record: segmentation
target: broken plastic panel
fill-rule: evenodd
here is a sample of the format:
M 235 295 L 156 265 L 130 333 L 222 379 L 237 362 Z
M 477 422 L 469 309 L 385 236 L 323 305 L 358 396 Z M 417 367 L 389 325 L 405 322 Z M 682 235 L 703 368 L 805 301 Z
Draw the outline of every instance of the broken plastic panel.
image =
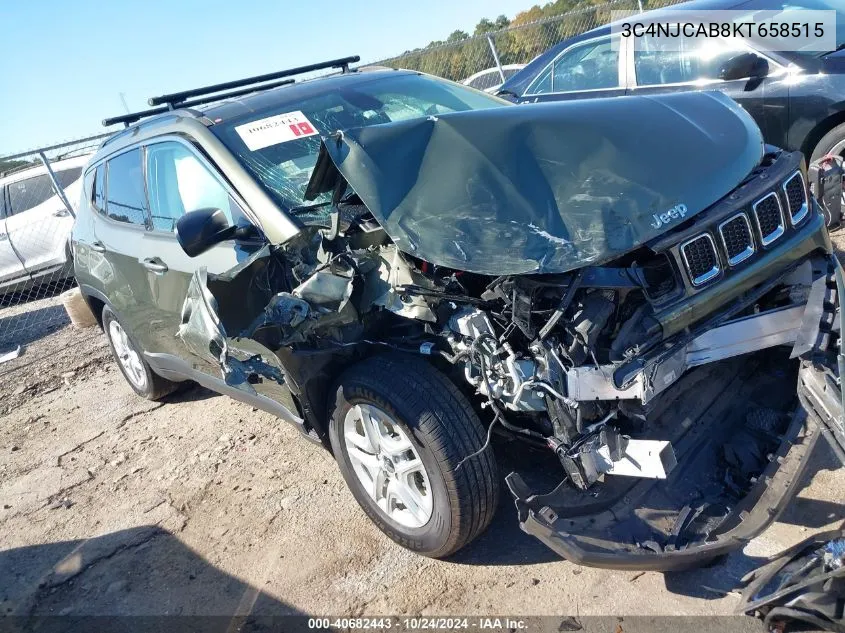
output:
M 845 617 L 842 612 L 845 601 L 845 531 L 837 530 L 815 535 L 771 558 L 765 564 L 749 573 L 742 581 L 745 586 L 737 612 L 760 617 L 764 621 L 765 630 L 824 630 L 840 632 L 845 630 Z
M 203 267 L 194 272 L 181 313 L 181 324 L 177 334 L 195 361 L 195 367 L 206 373 L 219 373 L 227 385 L 234 387 L 247 393 L 267 396 L 279 402 L 285 401 L 284 374 L 280 361 L 275 354 L 255 340 L 239 337 L 230 337 L 218 313 L 218 301 L 208 288 L 207 268 Z

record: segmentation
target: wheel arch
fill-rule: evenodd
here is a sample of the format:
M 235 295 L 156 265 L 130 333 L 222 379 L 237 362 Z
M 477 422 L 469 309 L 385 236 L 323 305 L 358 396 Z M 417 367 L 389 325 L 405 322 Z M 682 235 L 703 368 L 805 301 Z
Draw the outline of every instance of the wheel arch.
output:
M 100 328 L 103 328 L 102 316 L 103 308 L 108 305 L 114 312 L 114 310 L 107 298 L 103 293 L 92 287 L 84 284 L 79 285 L 82 296 L 92 311 Z
M 282 348 L 276 352 L 294 384 L 289 385 L 299 414 L 318 435 L 322 444 L 331 451 L 328 441 L 329 418 L 331 391 L 345 371 L 351 367 L 374 356 L 387 354 L 401 354 L 411 357 L 420 357 L 426 360 L 446 378 L 462 391 L 463 384 L 455 381 L 448 370 L 448 363 L 438 357 L 415 354 L 408 350 L 392 349 L 371 345 L 363 344 L 347 348 L 310 351 L 293 351 L 287 348 Z
M 323 446 L 331 452 L 329 439 L 328 398 L 331 387 L 346 369 L 367 356 L 361 349 L 362 345 L 350 348 L 342 348 L 340 352 L 335 348 L 320 350 L 294 350 L 285 346 L 275 351 L 285 370 L 289 388 L 299 415 L 306 423 L 307 427 L 315 433 Z
M 843 104 L 841 110 L 830 115 L 816 124 L 805 138 L 800 148 L 805 157 L 808 164 L 812 155 L 818 144 L 825 135 L 838 125 L 845 123 L 845 104 Z

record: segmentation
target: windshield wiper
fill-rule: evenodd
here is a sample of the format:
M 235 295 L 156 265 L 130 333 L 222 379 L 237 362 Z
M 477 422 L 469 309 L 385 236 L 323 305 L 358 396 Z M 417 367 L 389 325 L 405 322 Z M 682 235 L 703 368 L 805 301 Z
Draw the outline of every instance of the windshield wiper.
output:
M 309 205 L 304 205 L 291 207 L 288 211 L 290 214 L 295 216 L 303 213 L 307 213 L 316 209 L 324 207 L 331 205 L 331 202 L 325 202 Z

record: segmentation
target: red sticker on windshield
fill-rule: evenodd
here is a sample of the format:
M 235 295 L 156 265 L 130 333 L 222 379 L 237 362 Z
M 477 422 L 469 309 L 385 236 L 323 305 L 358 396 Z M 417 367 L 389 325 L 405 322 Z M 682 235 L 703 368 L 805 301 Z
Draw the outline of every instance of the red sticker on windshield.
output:
M 314 126 L 300 110 L 288 113 L 277 115 L 237 126 L 235 130 L 250 150 L 255 151 L 274 145 L 311 136 L 317 135 L 318 132 Z

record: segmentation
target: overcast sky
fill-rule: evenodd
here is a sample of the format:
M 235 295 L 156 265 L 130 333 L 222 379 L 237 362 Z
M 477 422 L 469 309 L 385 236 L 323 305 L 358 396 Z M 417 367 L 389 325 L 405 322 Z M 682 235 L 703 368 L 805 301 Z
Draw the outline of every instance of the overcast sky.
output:
M 101 119 L 125 112 L 118 93 L 123 93 L 131 111 L 143 109 L 150 96 L 354 54 L 360 55 L 363 61 L 376 61 L 448 36 L 455 29 L 471 31 L 481 17 L 512 16 L 536 3 L 528 0 L 276 0 L 117 0 L 112 2 L 89 0 L 0 0 L 0 78 L 0 156 L 102 131 Z

